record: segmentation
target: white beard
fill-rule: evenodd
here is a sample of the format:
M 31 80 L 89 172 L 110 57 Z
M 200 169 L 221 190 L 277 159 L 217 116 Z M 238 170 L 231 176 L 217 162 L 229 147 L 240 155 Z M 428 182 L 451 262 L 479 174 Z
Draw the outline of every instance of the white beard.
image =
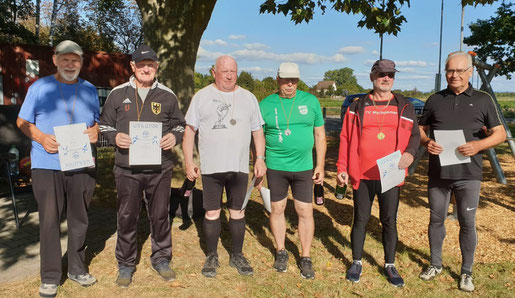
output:
M 63 69 L 58 69 L 58 71 L 62 78 L 67 81 L 71 82 L 76 80 L 79 74 L 80 70 L 80 69 L 75 72 L 76 73 L 70 74 L 66 73 Z

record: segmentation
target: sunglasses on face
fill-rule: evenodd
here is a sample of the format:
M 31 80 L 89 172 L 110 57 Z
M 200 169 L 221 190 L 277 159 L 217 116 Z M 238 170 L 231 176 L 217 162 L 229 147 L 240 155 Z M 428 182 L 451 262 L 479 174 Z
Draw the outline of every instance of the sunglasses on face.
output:
M 385 78 L 383 77 L 387 76 L 392 79 L 395 77 L 395 73 L 391 72 L 386 73 L 384 72 L 379 72 L 378 74 L 378 78 Z

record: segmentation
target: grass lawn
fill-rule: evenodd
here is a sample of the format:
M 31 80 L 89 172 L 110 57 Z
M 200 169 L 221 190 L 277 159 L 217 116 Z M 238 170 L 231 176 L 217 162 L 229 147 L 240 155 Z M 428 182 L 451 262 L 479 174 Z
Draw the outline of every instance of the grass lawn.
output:
M 353 214 L 352 199 L 337 200 L 334 196 L 336 151 L 338 142 L 334 135 L 329 135 L 325 188 L 326 203 L 322 206 L 314 206 L 315 232 L 312 248 L 312 255 L 316 276 L 315 280 L 303 280 L 295 263 L 299 260 L 298 221 L 290 199 L 286 212 L 287 227 L 286 236 L 286 247 L 290 256 L 288 271 L 284 274 L 272 270 L 274 243 L 268 222 L 268 215 L 262 206 L 260 198 L 255 191 L 247 207 L 247 228 L 244 251 L 254 268 L 255 274 L 251 277 L 239 276 L 234 268 L 228 265 L 231 247 L 226 212 L 222 218 L 222 239 L 219 244 L 220 266 L 217 277 L 213 279 L 204 278 L 200 272 L 205 256 L 205 245 L 201 219 L 195 220 L 194 225 L 184 231 L 177 229 L 181 219 L 176 219 L 172 230 L 173 252 L 173 268 L 177 274 L 176 282 L 166 282 L 158 278 L 150 268 L 150 233 L 145 214 L 141 213 L 138 233 L 139 249 L 138 263 L 133 282 L 128 289 L 118 288 L 114 283 L 117 270 L 114 254 L 115 234 L 106 235 L 103 249 L 96 254 L 86 257 L 91 261 L 90 272 L 97 277 L 99 283 L 87 289 L 67 280 L 59 287 L 58 297 L 287 297 L 349 297 L 354 296 L 379 297 L 472 297 L 458 290 L 458 283 L 461 259 L 458 241 L 458 224 L 454 221 L 446 221 L 447 236 L 444 246 L 444 272 L 433 281 L 425 282 L 417 278 L 424 267 L 428 265 L 430 257 L 427 236 L 429 214 L 426 190 L 427 179 L 426 175 L 427 159 L 423 160 L 413 176 L 409 177 L 402 192 L 398 216 L 399 241 L 396 265 L 407 285 L 403 288 L 395 288 L 388 284 L 382 272 L 384 261 L 377 201 L 373 204 L 372 214 L 367 230 L 363 262 L 363 273 L 360 283 L 355 284 L 345 281 L 345 272 L 352 261 L 350 245 L 350 233 Z M 497 184 L 487 160 L 477 221 L 479 239 L 474 269 L 475 297 L 515 297 L 515 252 L 513 248 L 515 229 L 513 192 L 515 194 L 515 169 L 514 160 L 507 145 L 503 144 L 499 148 L 501 164 L 508 180 L 508 185 Z M 114 190 L 114 181 L 111 174 L 112 164 L 111 153 L 107 150 L 99 154 L 99 171 L 98 187 L 93 205 L 114 208 L 116 201 Z M 0 284 L 0 297 L 23 297 L 36 296 L 40 281 L 37 269 L 32 276 L 20 281 Z M 174 178 L 173 186 L 178 187 L 182 180 Z

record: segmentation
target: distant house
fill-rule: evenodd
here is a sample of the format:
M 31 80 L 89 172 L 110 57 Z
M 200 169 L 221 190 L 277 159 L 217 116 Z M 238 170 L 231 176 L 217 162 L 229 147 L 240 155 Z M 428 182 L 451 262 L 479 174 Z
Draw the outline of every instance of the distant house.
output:
M 335 92 L 337 89 L 335 82 L 336 81 L 321 81 L 316 84 L 315 89 L 320 95 L 325 95 L 329 90 L 333 92 Z

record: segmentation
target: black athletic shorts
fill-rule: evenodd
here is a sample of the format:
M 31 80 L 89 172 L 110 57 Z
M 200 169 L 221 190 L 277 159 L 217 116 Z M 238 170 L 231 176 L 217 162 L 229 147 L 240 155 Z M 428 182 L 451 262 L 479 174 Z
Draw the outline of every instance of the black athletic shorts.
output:
M 248 173 L 236 172 L 226 172 L 224 173 L 218 173 L 202 175 L 203 195 L 203 208 L 207 211 L 221 209 L 222 203 L 222 194 L 225 187 L 227 197 L 227 205 L 229 209 L 236 210 L 240 210 L 243 204 L 247 189 L 248 179 Z
M 268 169 L 267 170 L 267 179 L 271 194 L 271 201 L 274 202 L 280 201 L 284 199 L 288 196 L 288 188 L 291 187 L 293 198 L 301 202 L 310 203 L 312 202 L 313 190 L 313 182 L 312 178 L 313 174 L 313 170 L 309 170 L 297 172 L 292 172 Z

